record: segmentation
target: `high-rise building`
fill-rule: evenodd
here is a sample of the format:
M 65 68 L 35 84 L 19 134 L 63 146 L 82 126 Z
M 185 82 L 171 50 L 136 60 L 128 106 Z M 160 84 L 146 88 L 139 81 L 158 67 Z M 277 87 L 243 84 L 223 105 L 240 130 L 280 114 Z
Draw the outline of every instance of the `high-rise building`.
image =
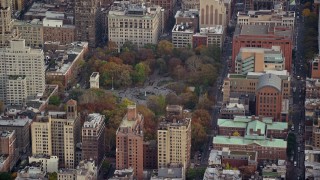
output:
M 73 100 L 69 100 L 67 103 L 67 112 L 48 112 L 48 116 L 38 116 L 36 121 L 32 122 L 31 128 L 32 134 L 32 155 L 51 155 L 58 156 L 60 165 L 60 167 L 70 168 L 74 168 L 76 166 L 75 162 L 76 150 L 76 145 L 80 140 L 80 118 L 77 112 L 77 102 Z
M 52 145 L 51 122 L 51 117 L 49 116 L 37 116 L 35 121 L 32 122 L 31 127 L 32 155 L 52 155 Z
M 191 144 L 191 118 L 185 117 L 184 116 L 182 107 L 177 105 L 169 105 L 166 109 L 167 113 L 166 117 L 160 122 L 157 133 L 158 137 L 158 168 L 165 167 L 169 164 L 180 164 L 184 166 L 184 167 L 188 167 L 190 162 Z
M 13 8 L 12 0 L 1 0 L 0 2 L 1 6 L 0 13 L 0 17 L 1 21 L 0 26 L 0 47 L 3 47 L 9 44 L 9 41 L 12 37 L 12 23 L 13 21 L 11 15 L 12 17 L 12 6 Z
M 73 100 L 69 100 L 66 104 L 67 104 L 67 112 L 50 112 L 47 114 L 51 117 L 52 149 L 52 154 L 58 156 L 59 158 L 60 165 L 66 168 L 73 168 L 77 165 L 75 163 L 76 149 L 76 145 L 80 140 L 80 118 L 77 112 L 77 102 Z
M 25 93 L 24 85 L 26 84 L 26 93 L 28 97 L 35 97 L 39 93 L 43 93 L 45 89 L 45 73 L 44 54 L 41 49 L 33 49 L 29 47 L 25 46 L 25 40 L 19 39 L 15 40 L 10 40 L 10 47 L 0 48 L 0 100 L 2 100 L 8 104 L 14 104 L 21 105 L 25 103 L 27 99 L 20 99 L 21 95 L 15 91 L 18 89 L 23 93 Z M 7 91 L 11 95 L 7 101 Z M 17 95 L 18 99 L 11 98 L 11 97 Z M 15 86 L 8 86 L 8 83 L 13 85 Z M 21 80 L 25 78 L 25 83 Z M 10 79 L 10 81 L 7 80 Z
M 32 21 L 14 20 L 13 24 L 13 28 L 16 29 L 18 34 L 19 34 L 20 38 L 25 40 L 26 46 L 34 47 L 36 48 L 43 47 L 44 40 L 43 39 L 43 22 L 38 19 L 33 19 Z
M 226 20 L 227 16 L 226 7 L 223 0 L 209 0 L 211 1 L 205 0 L 200 0 L 200 28 L 210 27 L 213 26 L 217 25 L 221 25 L 225 28 L 227 24 Z
M 109 41 L 115 42 L 120 49 L 125 42 L 130 41 L 134 44 L 139 48 L 143 47 L 147 44 L 157 44 L 160 36 L 163 30 L 164 24 L 163 20 L 162 7 L 153 5 L 147 7 L 142 4 L 132 4 L 126 1 L 122 1 L 120 2 L 115 2 L 112 6 L 109 12 L 108 17 L 108 37 Z
M 100 168 L 105 157 L 104 155 L 105 153 L 105 124 L 104 119 L 105 121 L 105 116 L 97 113 L 93 113 L 88 115 L 85 122 L 84 123 L 82 129 L 82 157 L 84 160 L 88 160 L 93 159 L 95 162 L 98 169 Z
M 89 47 L 95 47 L 98 45 L 101 38 L 100 35 L 101 31 L 100 24 L 100 11 L 99 4 L 100 4 L 98 0 L 75 0 L 75 24 L 76 30 L 75 39 L 78 41 L 85 41 L 89 43 Z
M 127 113 L 123 119 L 116 133 L 116 169 L 121 170 L 130 168 L 134 168 L 134 173 L 137 179 L 143 179 L 143 126 L 144 120 L 142 114 L 138 113 L 137 114 L 136 105 L 129 105 Z

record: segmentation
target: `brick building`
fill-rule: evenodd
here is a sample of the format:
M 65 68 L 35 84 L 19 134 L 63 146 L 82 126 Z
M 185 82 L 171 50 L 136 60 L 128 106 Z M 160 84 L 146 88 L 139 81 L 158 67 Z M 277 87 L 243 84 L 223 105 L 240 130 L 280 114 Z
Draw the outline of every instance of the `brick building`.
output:
M 248 123 L 245 132 L 244 136 L 231 136 L 219 135 L 213 138 L 213 145 L 216 150 L 221 150 L 225 147 L 228 147 L 232 151 L 257 151 L 258 155 L 258 161 L 265 160 L 269 160 L 286 159 L 286 152 L 287 144 L 286 140 L 273 138 L 272 136 L 268 137 L 266 131 L 267 128 L 266 123 L 258 120 L 254 120 L 249 122 Z
M 243 116 L 235 116 L 234 120 L 230 119 L 218 119 L 218 124 L 217 122 L 219 135 L 228 136 L 233 136 L 235 132 L 238 132 L 240 136 L 245 136 L 247 129 L 248 126 L 254 123 L 258 123 L 258 125 L 263 128 L 260 129 L 263 130 L 259 133 L 262 133 L 266 135 L 266 137 L 271 138 L 271 137 L 275 138 L 284 139 L 287 137 L 288 128 L 288 124 L 285 122 L 273 122 L 273 121 L 272 117 L 259 117 L 251 116 L 253 117 Z
M 143 168 L 146 169 L 157 169 L 157 142 L 154 140 L 150 141 L 144 142 L 143 147 L 143 162 L 144 164 Z
M 235 59 L 239 52 L 242 47 L 255 47 L 270 48 L 273 46 L 279 46 L 285 58 L 285 69 L 291 72 L 292 56 L 292 50 L 293 44 L 292 29 L 289 27 L 280 26 L 264 25 L 238 25 L 234 33 L 232 52 L 232 71 L 235 72 Z
M 143 179 L 143 167 L 144 163 L 143 162 L 144 158 L 143 149 L 143 128 L 144 120 L 142 114 L 136 112 L 136 105 L 129 105 L 127 113 L 123 119 L 116 133 L 116 146 L 117 150 L 116 155 L 116 170 L 122 170 L 130 168 L 134 168 L 134 175 L 139 179 Z
M 282 109 L 282 101 L 283 99 L 281 91 L 281 79 L 277 76 L 273 74 L 266 74 L 259 77 L 259 80 L 256 91 L 256 113 L 257 115 L 274 117 L 276 120 L 280 120 L 281 113 Z
M 45 43 L 45 41 L 60 42 L 62 45 L 74 43 L 73 42 L 75 41 L 75 26 L 73 25 L 67 25 L 63 23 L 63 20 L 54 20 L 46 18 L 44 18 L 43 21 L 43 39 Z

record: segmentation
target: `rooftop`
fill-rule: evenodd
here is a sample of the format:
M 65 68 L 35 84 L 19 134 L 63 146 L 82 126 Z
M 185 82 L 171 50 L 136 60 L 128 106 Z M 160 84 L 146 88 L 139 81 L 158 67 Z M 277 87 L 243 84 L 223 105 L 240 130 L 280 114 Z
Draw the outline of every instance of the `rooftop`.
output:
M 275 37 L 273 36 L 280 37 L 291 37 L 292 35 L 292 29 L 291 29 L 288 27 L 277 26 L 265 25 L 238 25 L 236 28 L 234 35 L 241 35 L 256 36 L 254 35 L 261 36 L 270 37 L 270 36 Z M 264 37 L 260 37 L 262 38 Z
M 242 12 L 238 12 L 237 16 L 240 17 L 247 17 L 264 20 L 267 21 L 274 20 L 272 21 L 277 20 L 276 17 L 280 18 L 279 20 L 281 20 L 281 18 L 285 17 L 285 18 L 290 17 L 295 17 L 295 13 L 294 11 L 290 11 L 276 10 L 272 9 L 274 10 L 266 10 L 250 11 L 246 12 L 248 13 Z M 264 17 L 266 16 L 269 16 L 269 18 Z
M 147 4 L 143 3 L 139 3 L 135 4 L 128 1 L 115 1 L 111 7 L 109 13 L 108 12 L 108 17 L 126 16 L 139 17 L 148 19 L 149 18 L 153 18 L 161 11 L 161 7 L 156 5 L 147 6 Z
M 45 52 L 45 55 L 47 60 L 45 65 L 46 67 L 46 73 L 54 73 L 65 74 L 73 64 L 79 55 L 88 47 L 88 43 L 86 42 L 75 42 L 65 46 L 67 48 L 64 50 L 57 50 L 53 51 L 49 50 Z M 50 44 L 54 44 L 55 43 L 49 42 L 45 42 L 45 46 Z M 53 61 L 50 60 L 54 59 L 53 60 Z
M 259 78 L 259 81 L 257 86 L 257 90 L 261 90 L 260 89 L 267 86 L 272 87 L 278 90 L 279 91 L 281 91 L 282 85 L 282 80 L 276 75 L 269 73 L 271 74 L 267 74 L 267 73 L 263 75 L 262 74 Z
M 177 11 L 176 15 L 175 13 L 175 18 L 183 17 L 184 18 L 195 18 L 199 17 L 199 11 L 196 9 L 190 9 L 187 11 L 183 11 L 181 10 Z
M 27 118 L 29 117 L 20 118 L 20 117 L 13 119 L 11 119 L 7 117 L 1 117 L 0 115 L 0 126 L 20 126 L 22 127 L 26 125 L 26 124 L 30 124 L 32 121 L 32 119 Z
M 263 147 L 272 147 L 281 148 L 285 148 L 287 147 L 287 143 L 285 140 L 281 139 L 277 139 L 273 138 L 272 140 L 270 139 L 257 139 L 253 140 L 251 139 L 247 139 L 243 137 L 239 137 L 231 136 L 232 137 L 226 136 L 217 136 L 213 138 L 213 144 L 217 144 L 234 145 L 241 145 L 245 146 L 249 145 L 256 144 Z
M 95 78 L 98 74 L 99 76 L 99 72 L 93 72 L 90 77 Z
M 102 124 L 105 118 L 105 116 L 98 113 L 91 113 L 93 114 L 89 114 L 87 117 L 85 122 L 84 123 L 83 128 L 96 128 L 101 124 Z
M 194 27 L 187 24 L 178 24 L 174 25 L 174 26 L 172 30 L 172 33 L 179 32 L 191 33 L 192 34 L 194 33 L 195 29 Z
M 223 34 L 224 29 L 222 25 L 217 25 L 215 26 L 203 28 L 200 28 L 200 34 L 204 35 L 207 34 L 205 35 L 210 34 Z

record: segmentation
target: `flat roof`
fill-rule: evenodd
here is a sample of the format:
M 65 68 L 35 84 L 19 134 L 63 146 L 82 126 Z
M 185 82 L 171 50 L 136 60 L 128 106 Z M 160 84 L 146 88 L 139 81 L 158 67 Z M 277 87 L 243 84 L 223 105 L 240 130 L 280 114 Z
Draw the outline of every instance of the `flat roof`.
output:
M 220 127 L 229 127 L 242 128 L 246 128 L 247 124 L 248 123 L 234 121 L 229 119 L 218 119 L 217 125 Z
M 268 33 L 268 29 L 269 27 L 265 25 L 243 25 L 241 29 L 241 30 L 240 34 L 243 35 L 266 35 Z
M 32 122 L 32 119 L 30 119 L 27 117 L 21 119 L 17 118 L 19 119 L 14 119 L 8 120 L 10 119 L 3 119 L 1 116 L 0 119 L 0 126 L 26 126 L 24 125 L 28 124 Z
M 230 136 L 232 137 L 226 136 L 217 136 L 213 138 L 213 144 L 217 144 L 234 145 L 241 145 L 246 146 L 251 144 L 255 144 L 259 145 L 263 147 L 268 147 L 281 148 L 285 148 L 287 147 L 287 143 L 285 140 L 281 139 L 277 139 L 273 138 L 272 140 L 266 139 L 257 139 L 253 140 L 242 137 Z

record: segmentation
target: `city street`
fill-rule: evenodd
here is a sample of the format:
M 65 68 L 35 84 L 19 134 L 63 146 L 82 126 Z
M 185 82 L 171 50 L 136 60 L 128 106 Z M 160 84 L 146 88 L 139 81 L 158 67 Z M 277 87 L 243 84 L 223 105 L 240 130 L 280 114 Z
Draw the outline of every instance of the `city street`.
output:
M 214 90 L 215 97 L 216 101 L 214 108 L 213 106 L 212 115 L 212 120 L 211 122 L 212 130 L 211 134 L 208 134 L 209 138 L 207 146 L 206 145 L 205 150 L 201 160 L 201 165 L 206 165 L 208 162 L 209 157 L 210 153 L 209 147 L 212 145 L 213 138 L 217 132 L 217 121 L 219 117 L 219 114 L 222 103 L 222 91 L 221 86 L 222 88 L 224 78 L 227 76 L 228 72 L 228 62 L 230 61 L 229 56 L 233 55 L 232 54 L 232 45 L 233 31 L 232 33 L 226 34 L 226 36 L 224 44 L 222 50 L 221 58 L 222 66 L 222 70 L 221 70 L 214 87 L 216 87 Z M 234 19 L 237 13 L 233 13 L 233 17 L 230 19 Z M 232 21 L 233 25 L 237 23 L 234 21 Z
M 305 59 L 303 58 L 302 43 L 304 29 L 303 24 L 303 18 L 296 18 L 296 29 L 295 33 L 296 43 L 295 45 L 296 53 L 295 59 L 293 59 L 293 63 L 291 84 L 292 90 L 291 89 L 292 97 L 292 104 L 291 109 L 292 113 L 290 117 L 292 118 L 293 129 L 292 133 L 294 133 L 296 137 L 296 145 L 294 149 L 293 161 L 288 161 L 287 174 L 287 179 L 304 179 L 305 171 L 304 163 L 305 159 L 304 150 L 304 140 L 303 136 L 305 128 L 305 112 L 304 108 L 305 98 L 305 84 L 306 72 L 304 64 L 305 64 Z M 299 8 L 296 9 L 299 10 Z

